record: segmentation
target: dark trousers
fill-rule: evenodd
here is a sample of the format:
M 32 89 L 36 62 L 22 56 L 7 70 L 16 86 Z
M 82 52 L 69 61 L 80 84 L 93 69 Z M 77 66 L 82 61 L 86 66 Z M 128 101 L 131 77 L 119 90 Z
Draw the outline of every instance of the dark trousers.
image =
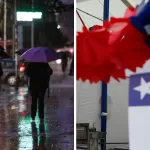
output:
M 38 114 L 40 119 L 44 119 L 44 101 L 45 93 L 47 88 L 41 88 L 43 87 L 39 88 L 35 88 L 37 87 L 33 88 L 33 87 L 31 88 L 30 88 L 32 100 L 31 109 L 31 115 L 32 119 L 35 119 L 36 114 L 37 110 L 37 104 L 38 106 Z
M 69 75 L 72 76 L 74 75 L 74 62 L 73 59 L 70 66 L 70 70 Z
M 67 67 L 68 61 L 66 60 L 62 60 L 61 66 L 62 64 L 62 68 L 63 74 L 65 72 Z

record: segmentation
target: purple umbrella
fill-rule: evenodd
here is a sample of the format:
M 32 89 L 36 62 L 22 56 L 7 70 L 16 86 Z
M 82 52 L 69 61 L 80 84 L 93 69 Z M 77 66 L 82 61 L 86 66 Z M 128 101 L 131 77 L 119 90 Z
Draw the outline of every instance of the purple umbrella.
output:
M 59 59 L 58 56 L 58 54 L 52 49 L 44 47 L 35 47 L 37 48 L 32 48 L 27 51 L 23 54 L 21 56 L 22 59 L 24 59 L 29 62 L 43 62 L 45 63 L 53 61 Z

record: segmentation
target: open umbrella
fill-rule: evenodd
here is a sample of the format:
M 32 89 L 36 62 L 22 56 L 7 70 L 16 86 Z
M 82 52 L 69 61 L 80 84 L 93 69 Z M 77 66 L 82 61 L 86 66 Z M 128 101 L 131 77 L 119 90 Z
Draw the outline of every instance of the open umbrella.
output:
M 27 51 L 23 54 L 22 53 L 21 58 L 29 62 L 43 62 L 45 63 L 53 61 L 59 59 L 58 54 L 53 49 L 44 47 L 35 47 L 37 48 L 32 48 Z
M 27 51 L 29 49 L 26 48 L 22 48 L 24 49 L 21 49 L 15 52 L 16 54 L 21 55 Z

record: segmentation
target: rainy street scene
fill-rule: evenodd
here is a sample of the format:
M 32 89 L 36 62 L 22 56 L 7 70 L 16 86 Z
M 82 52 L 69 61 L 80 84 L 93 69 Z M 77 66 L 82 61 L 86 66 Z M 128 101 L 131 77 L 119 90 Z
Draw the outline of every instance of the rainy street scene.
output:
M 0 2 L 0 13 L 1 17 L 0 26 L 0 150 L 74 150 L 74 4 L 72 0 L 20 0 L 22 1 L 14 0 L 5 0 Z

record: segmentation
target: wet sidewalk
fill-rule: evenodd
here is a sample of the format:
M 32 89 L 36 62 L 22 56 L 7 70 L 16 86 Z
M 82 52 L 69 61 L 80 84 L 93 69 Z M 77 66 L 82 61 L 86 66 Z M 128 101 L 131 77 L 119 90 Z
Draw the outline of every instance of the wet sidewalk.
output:
M 74 139 L 73 130 L 74 132 L 73 126 L 74 122 L 73 121 L 74 111 L 73 106 L 74 102 L 73 97 L 73 78 L 61 78 L 61 80 L 59 76 L 51 78 L 50 89 L 50 95 L 49 99 L 46 93 L 45 100 L 45 123 L 41 125 L 37 116 L 35 124 L 31 123 L 30 116 L 30 107 L 31 101 L 29 96 L 27 87 L 20 87 L 17 94 L 14 88 L 3 87 L 6 91 L 0 92 L 0 150 L 73 150 L 73 143 Z

